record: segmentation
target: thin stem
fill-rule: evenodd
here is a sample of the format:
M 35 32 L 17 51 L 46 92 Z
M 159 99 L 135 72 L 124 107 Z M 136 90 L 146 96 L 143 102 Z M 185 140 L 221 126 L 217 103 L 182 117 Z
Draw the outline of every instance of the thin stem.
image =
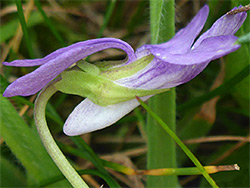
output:
M 128 175 L 145 175 L 160 176 L 181 175 L 195 175 L 202 174 L 202 173 L 199 168 L 195 167 L 175 168 L 162 168 L 158 169 L 140 170 L 136 170 L 132 168 L 113 162 L 102 159 L 101 161 L 104 166 L 118 172 Z M 212 166 L 204 166 L 205 169 L 209 174 L 224 171 L 228 171 L 239 170 L 239 166 L 236 164 L 232 165 Z M 82 150 L 75 149 L 74 147 L 66 145 L 61 145 L 62 149 L 70 154 L 86 159 L 86 155 L 84 154 Z
M 53 86 L 54 85 L 49 85 L 49 86 L 43 89 L 37 98 L 36 102 L 35 103 L 34 115 L 37 128 L 38 131 L 42 141 L 47 151 L 58 167 L 65 177 L 66 177 L 73 187 L 78 188 L 88 188 L 87 184 L 83 181 L 83 180 L 71 165 L 61 151 L 54 140 L 48 128 L 45 116 L 45 111 L 46 105 L 50 97 L 57 91 Z
M 159 175 L 170 175 L 174 174 L 179 175 L 188 175 L 192 174 L 193 175 L 198 175 L 202 173 L 197 168 L 193 167 L 194 168 L 182 168 L 175 170 L 177 169 L 158 169 L 150 171 L 136 171 L 139 173 L 129 174 L 126 175 L 143 175 L 147 174 L 150 175 L 154 175 L 160 173 L 162 173 Z M 205 166 L 204 168 L 210 173 L 214 173 L 222 171 L 226 171 L 239 170 L 239 169 L 238 165 L 234 164 L 236 165 L 215 166 Z M 106 174 L 103 173 L 95 170 L 89 169 L 87 170 L 79 170 L 78 173 L 83 175 L 85 174 L 98 176 L 106 181 L 109 186 L 112 187 L 112 182 L 109 181 L 109 179 Z M 62 180 L 65 178 L 62 176 L 55 176 L 55 177 L 48 179 L 45 181 L 44 181 L 38 185 L 32 186 L 35 187 L 44 187 Z
M 191 139 L 184 140 L 184 143 L 189 144 L 196 144 L 201 143 L 212 142 L 229 141 L 243 141 L 250 142 L 250 137 L 236 136 L 211 136 L 209 137 L 203 137 L 199 138 Z
M 171 137 L 180 147 L 190 159 L 197 167 L 202 173 L 202 174 L 204 177 L 213 188 L 218 188 L 217 184 L 216 183 L 210 176 L 199 161 L 188 148 L 179 138 L 164 122 L 160 117 L 149 108 L 138 96 L 137 99 L 143 108 L 145 108 L 150 115 L 159 123 L 162 127 Z
M 161 176 L 180 175 L 198 175 L 202 174 L 202 173 L 199 168 L 193 167 L 187 167 L 185 168 L 169 168 L 161 169 L 143 170 L 136 170 L 135 173 L 137 175 L 142 175 Z M 211 174 L 223 171 L 231 171 L 238 170 L 241 168 L 236 164 L 232 165 L 214 166 L 204 166 L 204 168 L 207 172 L 207 173 Z

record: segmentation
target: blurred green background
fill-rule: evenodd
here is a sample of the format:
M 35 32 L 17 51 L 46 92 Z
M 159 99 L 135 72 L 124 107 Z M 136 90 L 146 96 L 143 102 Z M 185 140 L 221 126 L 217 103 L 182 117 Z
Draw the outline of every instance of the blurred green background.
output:
M 238 51 L 210 63 L 208 67 L 198 76 L 188 83 L 176 88 L 177 96 L 177 133 L 204 165 L 239 164 L 241 171 L 223 172 L 212 175 L 220 187 L 250 187 L 249 178 L 249 73 L 249 44 L 243 44 Z M 33 2 L 33 0 L 22 1 L 23 9 L 27 24 L 29 37 L 32 48 L 30 52 L 20 26 L 15 1 L 0 1 L 1 8 L 0 15 L 1 22 L 0 35 L 1 62 L 25 58 L 41 58 L 57 49 L 77 42 L 100 37 L 115 37 L 126 41 L 135 49 L 146 43 L 150 43 L 149 10 L 149 1 L 94 1 L 46 0 Z M 105 129 L 73 139 L 73 141 L 62 133 L 62 127 L 63 123 L 72 110 L 82 99 L 76 96 L 57 93 L 50 101 L 47 110 L 47 118 L 51 131 L 66 155 L 77 169 L 93 169 L 96 176 L 88 175 L 84 176 L 86 182 L 93 187 L 107 186 L 109 180 L 114 186 L 117 182 L 122 187 L 145 187 L 146 176 L 129 176 L 110 170 L 106 171 L 104 159 L 136 169 L 146 169 L 146 135 L 144 128 L 146 117 L 145 111 L 140 107 L 113 125 Z M 0 187 L 25 187 L 49 183 L 45 186 L 58 187 L 70 187 L 66 180 L 58 182 L 53 178 L 62 175 L 43 148 L 35 128 L 33 117 L 33 103 L 36 96 L 24 97 L 0 98 L 1 139 L 0 182 Z M 210 13 L 204 29 L 208 29 L 214 21 L 235 6 L 250 4 L 249 1 L 228 1 L 216 0 L 206 1 L 176 0 L 176 31 L 185 26 L 205 3 L 210 6 Z M 0 64 L 1 76 L 1 95 L 9 84 L 17 78 L 30 72 L 36 68 L 24 68 L 4 67 Z M 117 50 L 106 50 L 92 55 L 88 60 L 92 62 L 99 60 L 113 60 L 125 58 L 125 54 Z M 181 187 L 209 187 L 205 180 L 200 176 L 179 176 Z M 182 151 L 178 149 L 177 155 L 179 167 L 188 167 L 193 165 Z M 242 36 L 250 31 L 249 15 L 244 24 L 238 32 L 236 36 Z M 83 151 L 80 147 L 87 148 L 86 142 L 90 146 L 89 150 Z M 98 172 L 102 173 L 103 177 Z

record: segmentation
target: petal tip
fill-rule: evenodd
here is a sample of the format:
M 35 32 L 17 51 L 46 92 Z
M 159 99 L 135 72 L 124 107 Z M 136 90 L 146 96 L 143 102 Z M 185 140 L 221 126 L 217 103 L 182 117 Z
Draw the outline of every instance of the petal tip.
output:
M 64 125 L 63 130 L 64 134 L 68 136 L 76 136 L 80 135 L 80 133 L 78 134 L 72 132 L 66 128 L 65 127 Z
M 208 4 L 206 4 L 201 8 L 207 10 L 208 12 L 209 8 Z
M 202 14 L 206 15 L 207 18 L 209 11 L 209 7 L 206 3 L 200 10 L 197 14 Z
M 2 95 L 4 97 L 11 97 L 16 96 L 9 88 L 8 90 L 8 86 L 7 88 Z
M 93 132 L 88 130 L 87 129 L 86 131 L 84 127 L 78 127 L 77 125 L 71 124 L 69 124 L 68 125 L 67 120 L 63 127 L 63 131 L 65 135 L 66 134 L 68 136 L 76 136 L 84 134 L 91 132 Z
M 10 62 L 2 62 L 3 65 L 8 66 L 10 65 Z
M 79 114 L 73 114 L 71 113 L 69 117 L 67 119 L 63 127 L 63 132 L 68 136 L 76 136 L 88 133 L 93 131 L 95 130 L 91 130 L 89 125 L 90 123 L 87 124 L 87 125 L 78 119 L 79 118 Z M 83 115 L 80 117 L 84 116 L 84 114 L 80 114 Z
M 5 92 L 1 95 L 4 97 L 12 97 L 6 92 Z

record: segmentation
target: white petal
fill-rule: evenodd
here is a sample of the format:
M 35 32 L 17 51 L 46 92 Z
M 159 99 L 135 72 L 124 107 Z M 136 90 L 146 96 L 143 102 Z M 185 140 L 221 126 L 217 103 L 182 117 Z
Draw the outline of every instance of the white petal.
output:
M 113 124 L 130 112 L 136 107 L 139 106 L 139 102 L 135 99 L 112 105 L 106 106 L 100 106 L 95 104 L 88 99 L 85 99 L 78 105 L 76 107 L 73 111 L 69 116 L 65 123 L 63 130 L 66 135 L 70 136 L 74 136 L 83 134 L 87 133 L 104 128 Z M 146 96 L 141 99 L 146 100 L 152 96 Z

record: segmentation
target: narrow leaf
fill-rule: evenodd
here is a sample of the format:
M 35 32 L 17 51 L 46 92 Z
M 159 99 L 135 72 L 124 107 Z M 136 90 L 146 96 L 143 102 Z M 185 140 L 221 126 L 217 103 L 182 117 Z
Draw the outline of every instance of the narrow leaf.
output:
M 51 159 L 44 148 L 40 141 L 38 134 L 34 134 L 34 133 L 18 114 L 12 105 L 7 98 L 0 96 L 0 104 L 1 108 L 0 113 L 0 121 L 1 135 L 4 140 L 9 147 L 15 155 L 20 161 L 27 171 L 28 176 L 31 182 L 38 183 L 50 177 L 61 174 L 60 172 Z M 60 184 L 66 186 L 70 184 Z

